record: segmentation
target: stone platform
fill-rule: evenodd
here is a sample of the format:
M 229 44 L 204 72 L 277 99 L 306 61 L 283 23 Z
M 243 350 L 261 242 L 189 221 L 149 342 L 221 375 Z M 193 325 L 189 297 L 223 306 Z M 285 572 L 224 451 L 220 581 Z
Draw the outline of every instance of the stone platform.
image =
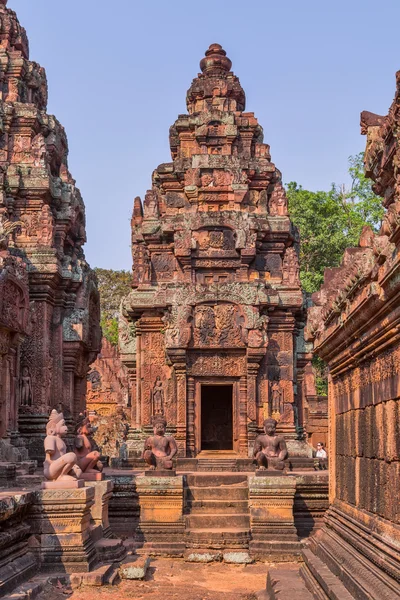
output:
M 248 551 L 255 539 L 251 521 L 253 499 L 249 497 L 249 482 L 254 479 L 254 472 L 202 471 L 182 472 L 172 479 L 180 487 L 182 481 L 182 500 L 175 498 L 172 506 L 171 501 L 163 491 L 167 478 L 161 478 L 152 486 L 152 477 L 141 472 L 106 469 L 106 477 L 114 481 L 114 492 L 110 499 L 109 514 L 111 531 L 127 540 L 128 547 L 141 551 L 148 551 L 158 535 L 161 543 L 159 549 L 164 545 L 171 556 L 172 547 L 178 549 L 177 554 L 199 551 Z M 298 471 L 282 477 L 280 486 L 285 485 L 291 489 L 291 509 L 293 516 L 288 543 L 281 555 L 286 560 L 298 560 L 302 541 L 321 526 L 324 513 L 328 504 L 328 472 L 302 472 Z M 271 555 L 273 544 L 268 543 L 253 549 L 257 555 Z M 177 508 L 177 501 L 181 507 L 181 518 L 176 513 L 172 521 L 168 520 Z M 262 482 L 263 477 L 257 477 L 257 481 Z M 277 541 L 281 537 L 277 531 Z M 168 547 L 168 538 L 172 545 Z

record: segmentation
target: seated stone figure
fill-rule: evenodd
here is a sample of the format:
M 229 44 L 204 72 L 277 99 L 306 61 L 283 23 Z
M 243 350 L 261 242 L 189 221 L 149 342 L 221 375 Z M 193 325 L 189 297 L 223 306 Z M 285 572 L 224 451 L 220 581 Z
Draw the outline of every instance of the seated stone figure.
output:
M 46 480 L 53 482 L 75 482 L 81 476 L 81 471 L 77 464 L 77 455 L 73 452 L 68 452 L 65 444 L 62 438 L 65 436 L 68 430 L 62 413 L 59 413 L 53 409 L 46 427 L 46 437 L 44 441 L 44 447 L 46 455 L 44 463 L 44 476 Z
M 254 448 L 253 454 L 260 470 L 272 469 L 273 470 L 283 470 L 285 466 L 283 462 L 288 455 L 286 443 L 283 437 L 276 435 L 277 420 L 270 418 L 264 421 L 264 427 L 265 435 L 260 435 L 256 438 Z
M 103 469 L 103 465 L 100 459 L 100 452 L 94 449 L 94 444 L 92 438 L 93 430 L 90 421 L 87 417 L 81 416 L 81 418 L 78 422 L 76 430 L 77 434 L 74 441 L 74 447 L 78 462 L 77 464 L 84 474 L 96 474 L 101 473 Z
M 154 435 L 147 438 L 144 445 L 143 457 L 147 464 L 150 465 L 150 470 L 172 470 L 173 466 L 172 459 L 177 453 L 177 446 L 174 437 L 165 436 L 167 422 L 162 416 L 156 416 L 153 422 L 153 427 Z

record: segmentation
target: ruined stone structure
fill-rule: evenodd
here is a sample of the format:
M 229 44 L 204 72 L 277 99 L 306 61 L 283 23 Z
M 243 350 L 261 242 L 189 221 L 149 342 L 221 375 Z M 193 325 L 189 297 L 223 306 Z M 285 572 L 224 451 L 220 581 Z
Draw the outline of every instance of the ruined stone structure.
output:
M 120 337 L 121 357 L 128 369 L 132 401 L 132 415 L 140 450 L 145 436 L 151 429 L 152 418 L 160 413 L 165 416 L 177 441 L 180 456 L 194 457 L 205 451 L 232 451 L 241 456 L 250 456 L 257 433 L 261 432 L 264 419 L 270 416 L 278 420 L 278 432 L 284 433 L 292 454 L 310 451 L 298 441 L 302 433 L 301 395 L 295 388 L 309 357 L 302 341 L 303 299 L 300 285 L 297 247 L 298 235 L 288 216 L 287 201 L 279 171 L 271 161 L 269 146 L 263 143 L 263 131 L 253 113 L 245 111 L 245 95 L 238 79 L 231 71 L 231 62 L 219 44 L 212 44 L 200 64 L 202 73 L 195 78 L 187 94 L 188 114 L 180 115 L 170 130 L 171 162 L 160 165 L 153 173 L 152 186 L 143 201 L 135 198 L 132 222 L 133 290 L 123 303 Z
M 65 131 L 55 117 L 47 114 L 47 83 L 44 69 L 29 59 L 29 47 L 25 31 L 20 25 L 14 12 L 6 7 L 7 1 L 1 0 L 0 8 L 0 214 L 3 227 L 11 227 L 13 231 L 8 236 L 9 253 L 2 258 L 0 288 L 2 312 L 0 316 L 1 362 L 0 380 L 2 401 L 0 426 L 2 435 L 9 434 L 12 439 L 17 430 L 26 439 L 32 458 L 43 458 L 43 439 L 49 411 L 53 407 L 61 407 L 67 417 L 75 417 L 84 409 L 87 372 L 100 347 L 99 300 L 95 277 L 85 260 L 82 247 L 86 239 L 84 203 L 68 170 L 67 158 L 68 148 Z
M 364 228 L 358 247 L 346 250 L 340 267 L 326 271 L 324 284 L 319 292 L 313 296 L 316 306 L 309 310 L 308 335 L 314 340 L 316 352 L 328 363 L 330 370 L 329 401 L 330 506 L 323 528 L 312 541 L 311 549 L 304 553 L 306 564 L 301 571 L 309 587 L 318 598 L 322 587 L 329 597 L 399 599 L 400 579 L 399 541 L 400 537 L 400 401 L 400 347 L 399 328 L 400 306 L 400 172 L 400 145 L 398 137 L 400 122 L 400 72 L 398 72 L 396 96 L 387 116 L 383 117 L 365 112 L 361 116 L 362 133 L 367 135 L 365 173 L 374 180 L 374 191 L 382 196 L 386 212 L 380 232 L 376 235 L 368 228 Z
M 114 413 L 118 407 L 128 408 L 129 402 L 129 397 L 128 380 L 126 370 L 120 359 L 118 349 L 111 344 L 107 339 L 103 338 L 102 343 L 101 350 L 91 367 L 87 377 L 88 383 L 86 399 L 86 406 L 89 414 L 94 413 L 103 416 L 108 416 Z

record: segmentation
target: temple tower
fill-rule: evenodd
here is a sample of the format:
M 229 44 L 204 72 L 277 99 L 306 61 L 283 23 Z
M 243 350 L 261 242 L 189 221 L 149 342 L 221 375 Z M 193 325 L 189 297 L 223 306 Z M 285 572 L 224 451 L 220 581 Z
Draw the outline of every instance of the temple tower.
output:
M 47 113 L 47 82 L 44 68 L 29 59 L 29 46 L 25 30 L 20 24 L 14 11 L 8 8 L 6 0 L 0 0 L 0 221 L 2 230 L 5 223 L 13 232 L 7 236 L 8 261 L 19 259 L 26 269 L 29 290 L 19 289 L 15 282 L 14 291 L 0 294 L 2 308 L 7 299 L 15 301 L 14 311 L 0 317 L 0 387 L 3 391 L 0 425 L 1 436 L 7 434 L 19 443 L 22 435 L 27 441 L 32 459 L 43 457 L 43 437 L 49 412 L 54 407 L 62 408 L 67 418 L 74 419 L 85 407 L 86 379 L 90 364 L 100 349 L 101 335 L 99 324 L 99 297 L 95 275 L 86 262 L 82 248 L 86 240 L 84 203 L 67 166 L 68 146 L 65 130 L 55 117 Z M 8 267 L 2 267 L 1 277 L 4 282 Z M 18 333 L 9 344 L 10 332 Z M 15 324 L 10 323 L 10 316 L 14 318 Z M 14 278 L 22 281 L 22 275 Z
M 267 415 L 276 417 L 294 452 L 308 449 L 298 441 L 301 436 L 300 400 L 297 394 L 298 366 L 304 367 L 305 350 L 302 342 L 303 298 L 299 280 L 298 235 L 288 216 L 287 200 L 279 171 L 271 161 L 269 146 L 263 142 L 263 130 L 252 112 L 245 112 L 245 94 L 238 79 L 230 69 L 232 64 L 219 44 L 211 44 L 200 64 L 201 72 L 193 81 L 187 95 L 187 114 L 180 115 L 170 129 L 171 162 L 162 164 L 153 172 L 152 187 L 143 200 L 135 198 L 132 222 L 133 290 L 122 304 L 120 343 L 122 358 L 129 371 L 133 421 L 138 441 L 151 425 L 153 415 L 162 411 L 175 435 L 181 456 L 196 456 L 205 451 L 222 451 L 248 457 L 255 437 Z

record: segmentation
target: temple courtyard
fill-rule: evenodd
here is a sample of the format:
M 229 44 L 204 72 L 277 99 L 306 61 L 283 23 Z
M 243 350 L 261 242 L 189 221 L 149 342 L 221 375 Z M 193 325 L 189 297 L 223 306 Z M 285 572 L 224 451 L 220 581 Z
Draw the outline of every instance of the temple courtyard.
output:
M 395 74 L 395 97 L 385 116 L 366 111 L 361 113 L 361 132 L 367 144 L 359 161 L 359 197 L 345 205 L 356 213 L 364 196 L 374 205 L 375 220 L 357 215 L 356 234 L 343 246 L 335 263 L 328 251 L 310 292 L 304 248 L 310 240 L 300 234 L 320 208 L 321 194 L 308 219 L 300 216 L 311 194 L 295 184 L 285 185 L 255 113 L 246 108 L 246 95 L 224 47 L 214 42 L 206 49 L 186 95 L 186 112 L 178 115 L 168 132 L 170 157 L 149 173 L 150 190 L 134 199 L 130 226 L 132 273 L 91 268 L 85 258 L 86 228 L 85 202 L 69 169 L 67 134 L 57 118 L 47 112 L 48 92 L 46 71 L 30 58 L 27 34 L 7 0 L 0 0 L 0 598 L 11 600 L 107 599 L 166 600 L 400 600 L 400 71 Z M 322 240 L 339 234 L 328 229 L 313 256 L 322 257 Z M 350 219 L 347 215 L 340 233 L 347 236 Z M 337 201 L 338 190 L 332 188 L 327 197 Z M 300 211 L 292 196 L 301 197 Z

